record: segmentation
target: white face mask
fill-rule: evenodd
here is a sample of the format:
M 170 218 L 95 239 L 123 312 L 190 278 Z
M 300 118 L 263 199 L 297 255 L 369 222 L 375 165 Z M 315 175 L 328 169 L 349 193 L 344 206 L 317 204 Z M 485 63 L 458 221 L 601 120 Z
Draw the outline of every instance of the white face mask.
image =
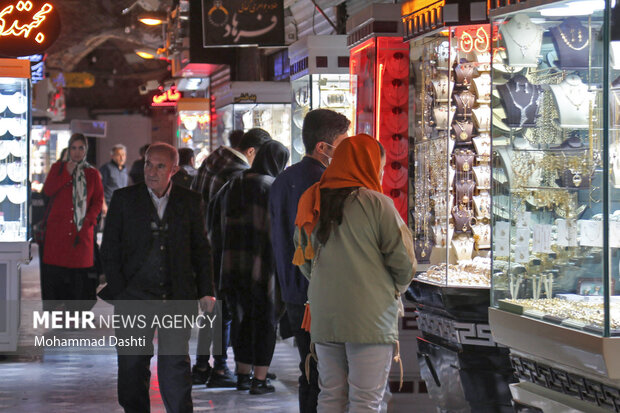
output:
M 327 164 L 328 166 L 331 162 L 333 158 L 333 156 L 329 156 L 325 153 L 323 154 L 327 160 Z M 323 142 L 324 144 L 332 148 L 332 150 L 335 150 L 336 147 L 335 146 L 328 143 L 324 141 Z

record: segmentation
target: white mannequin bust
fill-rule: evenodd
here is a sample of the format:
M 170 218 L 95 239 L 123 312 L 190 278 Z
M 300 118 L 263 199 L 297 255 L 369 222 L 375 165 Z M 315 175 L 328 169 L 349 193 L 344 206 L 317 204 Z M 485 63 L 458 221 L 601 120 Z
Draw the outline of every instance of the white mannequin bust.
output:
M 477 77 L 473 78 L 473 84 L 478 103 L 490 103 L 491 99 L 490 95 L 491 93 L 491 77 L 489 73 L 484 73 Z
M 589 123 L 590 103 L 594 101 L 595 94 L 588 91 L 588 85 L 583 83 L 578 75 L 572 74 L 566 77 L 564 81 L 557 85 L 549 85 L 555 100 L 558 109 L 560 126 L 564 128 L 588 128 Z
M 442 107 L 435 108 L 433 111 L 434 118 L 436 123 L 436 128 L 439 130 L 445 130 L 449 129 L 455 114 L 455 107 L 440 106 Z
M 489 105 L 481 105 L 480 107 L 472 110 L 473 114 L 474 121 L 479 132 L 485 132 L 489 131 L 491 122 L 491 110 Z
M 504 40 L 507 53 L 508 65 L 515 67 L 537 67 L 538 61 L 542 44 L 542 39 L 543 29 L 532 22 L 526 14 L 518 14 L 501 26 L 499 30 Z
M 450 100 L 454 86 L 454 82 L 450 82 L 448 76 L 443 76 L 438 79 L 432 81 L 435 94 L 435 102 L 447 102 Z
M 472 258 L 474 242 L 472 238 L 465 234 L 461 234 L 452 238 L 451 244 L 456 256 L 458 262 L 469 260 Z

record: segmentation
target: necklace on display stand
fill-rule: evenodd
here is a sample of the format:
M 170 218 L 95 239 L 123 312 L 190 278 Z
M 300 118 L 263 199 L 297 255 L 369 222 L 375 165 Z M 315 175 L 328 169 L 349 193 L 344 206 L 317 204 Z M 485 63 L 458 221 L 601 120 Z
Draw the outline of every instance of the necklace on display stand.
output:
M 570 75 L 559 85 L 563 93 L 569 102 L 579 111 L 581 110 L 581 106 L 589 100 L 588 86 L 582 83 L 580 78 L 576 75 Z M 582 100 L 578 101 L 579 97 Z
M 527 115 L 526 113 L 529 107 L 534 103 L 536 95 L 535 91 L 534 86 L 526 83 L 522 87 L 524 88 L 524 92 L 527 96 L 528 93 L 530 96 L 528 103 L 524 105 L 519 104 L 511 88 L 507 83 L 506 88 L 514 105 L 520 112 L 520 116 L 519 127 L 521 127 L 526 123 L 527 119 Z M 515 82 L 515 93 L 519 92 L 520 87 L 519 82 Z M 528 86 L 533 86 L 530 88 Z M 531 89 L 531 91 L 527 89 Z
M 501 26 L 500 30 L 504 36 L 510 60 L 510 50 L 509 43 L 512 42 L 520 50 L 523 60 L 527 57 L 531 50 L 535 50 L 535 55 L 530 57 L 535 58 L 538 53 L 539 48 L 542 43 L 542 34 L 543 30 L 532 22 L 526 14 L 518 14 L 506 23 Z
M 557 29 L 563 42 L 571 49 L 577 51 L 583 50 L 589 43 L 589 35 L 586 37 L 584 35 L 585 29 L 581 27 L 574 28 L 570 28 L 568 36 L 562 29 L 562 25 L 558 25 Z M 584 38 L 585 37 L 585 42 L 580 46 L 575 46 L 576 43 L 581 43 Z M 570 39 L 567 37 L 570 36 Z

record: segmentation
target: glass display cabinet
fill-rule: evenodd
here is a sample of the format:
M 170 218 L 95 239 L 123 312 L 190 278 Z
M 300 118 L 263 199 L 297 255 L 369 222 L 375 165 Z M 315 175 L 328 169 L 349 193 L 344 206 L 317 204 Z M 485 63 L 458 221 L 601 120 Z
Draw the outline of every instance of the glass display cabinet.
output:
M 418 361 L 430 395 L 439 411 L 480 411 L 513 412 L 508 384 L 515 381 L 506 349 L 500 348 L 491 336 L 488 321 L 489 294 L 491 282 L 491 64 L 491 29 L 484 6 L 482 19 L 471 15 L 466 19 L 456 10 L 437 4 L 436 8 L 420 7 L 416 1 L 403 4 L 403 21 L 410 44 L 410 70 L 413 81 L 410 85 L 411 112 L 409 117 L 410 143 L 409 147 L 410 169 L 409 225 L 413 233 L 418 272 L 409 290 L 416 302 L 419 328 L 423 334 L 418 339 Z M 467 24 L 471 20 L 488 22 L 484 24 Z M 461 22 L 450 26 L 449 21 Z
M 381 142 L 386 152 L 386 165 L 382 184 L 384 193 L 392 198 L 397 209 L 407 223 L 408 189 L 408 128 L 409 46 L 399 37 L 376 36 L 365 41 L 350 45 L 351 51 L 350 69 L 352 78 L 352 94 L 356 104 L 354 123 L 356 133 L 363 133 L 373 136 Z
M 278 140 L 291 151 L 291 105 L 290 101 L 291 91 L 289 82 L 229 82 L 214 88 L 213 93 L 216 109 L 216 144 L 212 145 L 214 149 L 221 145 L 228 145 L 228 136 L 232 130 L 239 129 L 246 131 L 252 128 L 261 128 L 269 132 L 273 139 Z
M 0 351 L 15 351 L 17 346 L 17 338 L 19 323 L 19 306 L 21 277 L 20 264 L 30 258 L 29 245 L 29 145 L 31 122 L 30 62 L 26 60 L 0 59 Z
M 351 97 L 350 88 L 349 61 L 346 38 L 343 34 L 342 35 L 308 36 L 289 46 L 290 71 L 292 92 L 292 123 L 291 127 L 292 141 L 292 151 L 291 155 L 292 163 L 298 162 L 306 154 L 302 139 L 302 128 L 305 115 L 311 110 L 321 108 L 330 109 L 342 114 L 349 119 L 353 119 L 355 103 Z
M 618 7 L 610 2 L 547 1 L 525 2 L 510 5 L 496 4 L 497 8 L 491 12 L 494 30 L 498 33 L 493 42 L 492 101 L 493 110 L 492 133 L 492 220 L 493 232 L 492 305 L 489 316 L 494 339 L 511 348 L 511 359 L 521 383 L 510 386 L 517 403 L 549 411 L 597 411 L 607 409 L 618 411 L 620 404 L 620 302 L 617 288 L 620 239 L 620 196 L 616 168 L 620 138 L 615 99 L 620 72 L 614 54 L 617 43 Z
M 210 102 L 210 98 L 180 98 L 177 102 L 176 110 L 177 112 L 177 148 L 187 147 L 193 149 L 195 153 L 196 164 L 199 165 L 207 157 L 210 152 L 210 147 L 211 143 L 210 138 L 211 121 Z

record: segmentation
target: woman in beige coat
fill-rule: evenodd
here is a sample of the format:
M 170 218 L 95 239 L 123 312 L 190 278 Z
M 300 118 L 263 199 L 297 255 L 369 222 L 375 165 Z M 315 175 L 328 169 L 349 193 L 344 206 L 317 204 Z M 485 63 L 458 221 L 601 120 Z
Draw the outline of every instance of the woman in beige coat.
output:
M 382 146 L 369 135 L 357 135 L 343 141 L 335 151 L 333 161 L 326 170 L 320 182 L 309 188 L 300 199 L 296 224 L 298 228 L 295 239 L 298 246 L 294 261 L 310 281 L 308 294 L 311 311 L 311 336 L 318 358 L 319 382 L 320 388 L 318 412 L 343 412 L 348 408 L 350 413 L 379 411 L 391 363 L 394 345 L 398 339 L 398 315 L 401 304 L 400 295 L 408 287 L 415 270 L 412 236 L 390 199 L 381 193 L 381 181 L 385 158 Z

